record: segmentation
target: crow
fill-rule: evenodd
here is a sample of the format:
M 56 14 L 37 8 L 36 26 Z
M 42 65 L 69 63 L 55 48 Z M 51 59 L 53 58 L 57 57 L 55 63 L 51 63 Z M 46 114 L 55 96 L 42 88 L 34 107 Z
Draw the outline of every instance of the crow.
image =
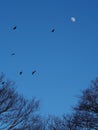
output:
M 16 53 L 11 53 L 12 56 L 16 55 L 14 54 Z
M 22 75 L 23 72 L 21 71 L 20 70 L 19 75 Z
M 33 72 L 32 70 L 32 76 L 36 71 L 35 69 Z
M 52 29 L 51 32 L 55 32 L 55 29 Z
M 17 26 L 15 26 L 14 25 L 13 30 L 16 30 Z

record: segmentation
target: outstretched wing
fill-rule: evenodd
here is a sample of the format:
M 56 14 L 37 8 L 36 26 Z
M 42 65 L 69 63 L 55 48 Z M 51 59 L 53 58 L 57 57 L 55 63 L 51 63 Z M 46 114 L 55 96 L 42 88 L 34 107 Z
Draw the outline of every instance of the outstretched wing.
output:
M 13 29 L 14 30 L 18 27 L 16 26 L 14 26 Z
M 32 75 L 37 72 L 36 71 L 35 69 L 33 72 L 32 70 Z
M 55 32 L 55 29 L 52 29 L 51 32 Z

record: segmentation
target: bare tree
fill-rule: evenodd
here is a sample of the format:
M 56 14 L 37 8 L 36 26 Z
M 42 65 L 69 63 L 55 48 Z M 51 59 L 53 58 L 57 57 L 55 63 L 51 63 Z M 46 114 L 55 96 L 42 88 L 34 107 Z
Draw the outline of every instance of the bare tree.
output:
M 45 130 L 69 130 L 67 128 L 66 121 L 61 117 L 50 115 L 49 115 L 47 119 L 46 128 Z
M 0 129 L 15 130 L 25 130 L 23 129 L 30 130 L 41 130 L 42 128 L 42 121 L 40 115 L 38 114 L 39 106 L 39 101 L 35 99 L 37 98 L 31 98 L 33 99 L 29 100 L 24 99 L 24 97 L 18 94 L 15 90 L 13 82 L 9 81 L 4 81 L 4 76 L 5 75 L 1 74 L 0 79 Z M 4 82 L 4 84 L 1 83 Z
M 98 130 L 98 78 L 96 78 L 96 80 L 91 82 L 91 83 L 90 87 L 86 89 L 83 92 L 82 90 L 82 95 L 79 97 L 80 99 L 77 106 L 74 107 L 75 112 L 73 116 L 73 124 L 76 124 L 78 127 L 87 129 L 88 130 L 95 129 L 93 130 Z
M 25 98 L 17 93 L 15 89 L 15 85 L 14 82 L 5 80 L 5 75 L 2 73 L 0 77 L 0 129 L 14 130 L 98 130 L 98 79 L 97 77 L 95 81 L 92 81 L 90 87 L 82 91 L 81 97 L 80 95 L 79 97 L 79 101 L 75 107 L 73 107 L 73 113 L 69 115 L 64 115 L 61 117 L 51 115 L 46 118 L 42 118 L 39 113 L 39 100 L 38 100 L 35 98 L 34 97 L 30 100 L 25 99 Z

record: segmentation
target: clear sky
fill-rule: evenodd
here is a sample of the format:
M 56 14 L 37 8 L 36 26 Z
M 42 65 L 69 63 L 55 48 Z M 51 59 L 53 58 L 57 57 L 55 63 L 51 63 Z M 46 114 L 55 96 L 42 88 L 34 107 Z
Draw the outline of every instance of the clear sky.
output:
M 44 115 L 50 114 L 61 115 L 64 113 L 71 113 L 71 107 L 78 102 L 76 96 L 80 94 L 80 90 L 82 90 L 89 86 L 91 80 L 96 78 L 98 75 L 98 0 L 0 0 L 0 72 L 4 72 L 7 78 L 16 82 L 17 91 L 25 96 L 25 97 L 30 98 L 33 96 L 40 100 L 40 112 Z M 77 20 L 73 23 L 70 19 L 73 16 Z M 12 30 L 13 26 L 17 26 L 17 30 Z M 32 76 L 32 70 L 38 71 Z M 24 71 L 22 75 L 18 75 L 20 71 Z M 50 32 L 54 28 L 56 32 Z M 11 56 L 14 51 L 15 55 Z

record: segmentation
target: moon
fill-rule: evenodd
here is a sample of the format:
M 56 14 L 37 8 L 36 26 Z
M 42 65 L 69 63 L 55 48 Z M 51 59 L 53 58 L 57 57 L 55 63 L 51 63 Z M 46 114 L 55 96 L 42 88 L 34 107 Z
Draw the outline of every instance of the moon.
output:
M 75 17 L 71 17 L 70 19 L 73 23 L 74 22 L 76 21 Z

